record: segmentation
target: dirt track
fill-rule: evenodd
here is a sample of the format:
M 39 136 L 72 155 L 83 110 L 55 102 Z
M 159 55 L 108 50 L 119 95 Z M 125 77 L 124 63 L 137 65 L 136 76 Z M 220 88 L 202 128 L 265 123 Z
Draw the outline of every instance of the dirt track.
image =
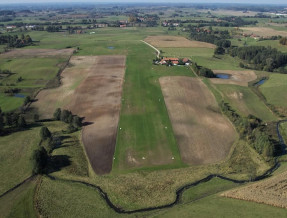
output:
M 105 174 L 111 171 L 115 146 L 121 103 L 122 86 L 125 70 L 125 56 L 74 56 L 71 60 L 72 67 L 66 68 L 62 74 L 62 84 L 59 88 L 46 90 L 39 93 L 37 102 L 32 106 L 38 108 L 41 118 L 50 118 L 57 107 L 65 108 L 82 117 L 85 117 L 84 121 L 89 124 L 83 128 L 82 139 L 91 164 L 94 170 L 98 174 Z
M 217 84 L 231 84 L 243 86 L 248 86 L 248 82 L 255 80 L 257 78 L 256 74 L 252 71 L 228 70 L 214 70 L 214 73 L 217 74 L 226 74 L 230 75 L 230 78 L 228 79 L 224 79 L 214 78 L 210 79 L 212 83 Z
M 236 133 L 230 122 L 222 115 L 215 99 L 206 86 L 199 79 L 180 76 L 174 77 L 164 77 L 160 78 L 160 83 L 168 111 L 179 146 L 182 159 L 185 163 L 192 164 L 205 164 L 218 162 L 226 158 L 235 139 Z
M 150 36 L 145 39 L 146 43 L 147 42 L 158 48 L 179 47 L 177 48 L 215 48 L 216 46 L 212 44 L 203 42 L 196 41 L 192 41 L 187 39 L 183 37 L 175 36 Z

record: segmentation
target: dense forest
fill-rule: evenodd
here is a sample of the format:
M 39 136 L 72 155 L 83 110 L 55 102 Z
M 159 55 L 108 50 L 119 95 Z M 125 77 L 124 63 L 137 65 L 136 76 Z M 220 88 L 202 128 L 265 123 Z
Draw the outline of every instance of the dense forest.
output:
M 240 65 L 241 67 L 254 69 L 259 70 L 263 70 L 271 72 L 275 71 L 285 72 L 284 67 L 287 63 L 287 54 L 285 54 L 281 52 L 276 49 L 270 47 L 258 46 L 247 46 L 249 47 L 244 47 L 234 48 L 230 50 L 230 55 L 234 57 L 236 57 L 236 56 L 245 62 L 247 64 L 241 63 Z

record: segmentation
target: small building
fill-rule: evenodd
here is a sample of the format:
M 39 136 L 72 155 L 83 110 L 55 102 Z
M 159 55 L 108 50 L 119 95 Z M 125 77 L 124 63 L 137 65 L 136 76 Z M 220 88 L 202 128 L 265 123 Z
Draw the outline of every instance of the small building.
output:
M 120 28 L 124 28 L 128 26 L 126 24 L 122 24 L 121 23 Z
M 178 65 L 179 61 L 179 59 L 177 58 L 163 58 L 159 63 L 163 65 L 168 64 L 166 63 L 170 62 L 174 65 Z
M 108 27 L 108 24 L 95 24 L 94 27 L 97 28 L 103 28 Z

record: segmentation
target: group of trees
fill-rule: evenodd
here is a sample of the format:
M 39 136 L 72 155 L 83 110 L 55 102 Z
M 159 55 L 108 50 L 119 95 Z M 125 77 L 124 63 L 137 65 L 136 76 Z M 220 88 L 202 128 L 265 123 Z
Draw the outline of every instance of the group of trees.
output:
M 78 130 L 82 125 L 81 118 L 79 116 L 75 115 L 73 115 L 71 111 L 67 110 L 62 110 L 59 108 L 57 108 L 54 113 L 53 116 L 55 120 L 59 120 L 69 124 L 68 129 L 69 132 L 73 132 Z
M 245 66 L 242 62 L 240 65 L 241 67 L 250 68 L 258 70 L 263 70 L 267 71 L 272 72 L 276 69 L 283 67 L 287 64 L 287 54 L 282 53 L 276 49 L 275 48 L 260 46 L 247 46 L 249 47 L 244 47 L 234 48 L 230 50 L 230 55 L 234 57 L 236 56 L 248 63 Z
M 23 33 L 19 38 L 18 35 L 0 35 L 0 44 L 7 44 L 8 47 L 14 47 L 18 48 L 26 46 L 31 45 L 33 42 L 30 36 L 28 35 L 25 36 Z
M 214 31 L 211 27 L 208 29 L 202 29 L 195 27 L 189 26 L 190 36 L 193 39 L 199 41 L 201 41 L 214 44 L 220 47 L 222 47 L 227 48 L 231 46 L 231 41 L 229 40 L 231 37 L 228 31 L 226 30 L 222 31 L 216 30 Z
M 46 29 L 47 32 L 58 32 L 62 30 L 62 26 L 58 25 L 49 25 L 51 26 L 47 26 Z
M 208 68 L 202 67 L 199 71 L 199 75 L 204 77 L 211 78 L 215 78 L 216 76 L 212 70 Z
M 264 129 L 265 128 L 260 119 L 252 115 L 250 115 L 247 117 L 242 117 L 233 110 L 228 103 L 222 101 L 220 105 L 221 108 L 223 112 L 232 122 L 236 128 L 240 136 L 240 138 L 244 139 L 260 154 L 264 156 L 265 158 L 269 158 L 274 156 L 275 146 L 271 138 L 266 132 Z
M 27 124 L 25 119 L 23 115 L 18 113 L 12 112 L 5 112 L 7 113 L 2 112 L 1 107 L 0 110 L 0 136 L 3 135 L 8 132 L 13 132 L 27 127 Z
M 284 38 L 281 38 L 279 42 L 281 43 L 279 44 L 286 45 L 287 45 L 287 37 L 282 37 Z

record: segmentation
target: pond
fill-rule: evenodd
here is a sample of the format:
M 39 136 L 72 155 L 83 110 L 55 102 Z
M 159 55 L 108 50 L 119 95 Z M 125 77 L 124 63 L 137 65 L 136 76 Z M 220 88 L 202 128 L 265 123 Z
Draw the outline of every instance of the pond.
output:
M 267 79 L 261 79 L 261 80 L 254 84 L 254 85 L 258 86 L 263 84 L 266 80 Z
M 216 78 L 223 79 L 230 79 L 230 75 L 228 74 L 216 74 Z
M 18 93 L 13 95 L 15 96 L 13 97 L 23 98 L 27 97 L 26 96 L 22 94 Z
M 109 45 L 108 49 L 112 49 L 111 50 L 115 48 L 116 47 L 110 46 Z

